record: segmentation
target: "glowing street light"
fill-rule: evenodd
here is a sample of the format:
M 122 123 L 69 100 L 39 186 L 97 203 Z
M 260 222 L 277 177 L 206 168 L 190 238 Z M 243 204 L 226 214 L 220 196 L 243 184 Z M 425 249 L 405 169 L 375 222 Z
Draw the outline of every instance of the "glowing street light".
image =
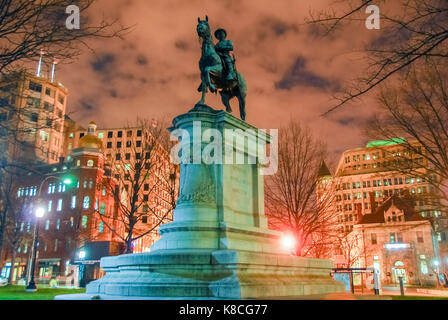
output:
M 45 214 L 45 209 L 41 207 L 38 207 L 36 210 L 35 214 L 37 218 L 42 218 Z
M 67 185 L 69 185 L 73 182 L 71 178 L 70 177 L 66 177 L 63 179 L 63 183 Z
M 79 252 L 78 255 L 80 259 L 84 259 L 86 255 L 86 252 L 83 250 Z
M 292 253 L 294 250 L 296 246 L 296 241 L 295 237 L 290 234 L 284 234 L 282 238 L 282 244 L 283 246 L 287 251 Z
M 38 235 L 39 229 L 39 221 L 45 214 L 45 209 L 41 207 L 37 207 L 35 213 L 36 218 L 35 225 L 34 233 L 33 246 L 33 253 L 32 257 L 31 270 L 30 269 L 31 276 L 30 281 L 27 287 L 26 288 L 26 292 L 35 292 L 38 290 L 37 289 L 34 278 L 36 261 L 37 255 Z

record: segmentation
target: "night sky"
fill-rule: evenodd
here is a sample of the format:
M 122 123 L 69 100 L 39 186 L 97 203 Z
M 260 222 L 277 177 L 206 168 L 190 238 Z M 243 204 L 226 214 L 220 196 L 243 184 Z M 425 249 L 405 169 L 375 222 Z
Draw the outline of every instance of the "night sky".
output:
M 101 39 L 88 42 L 96 53 L 85 50 L 78 60 L 71 64 L 58 66 L 57 77 L 70 91 L 68 110 L 71 117 L 85 126 L 92 119 L 101 127 L 119 127 L 138 117 L 157 118 L 163 116 L 170 118 L 190 110 L 201 97 L 196 90 L 200 82 L 198 63 L 200 55 L 200 45 L 196 31 L 198 15 L 203 19 L 207 13 L 212 32 L 219 27 L 227 28 L 228 36 L 234 43 L 237 69 L 245 76 L 248 86 L 247 109 L 247 121 L 257 127 L 266 129 L 277 128 L 292 118 L 299 119 L 326 141 L 333 156 L 339 157 L 343 150 L 364 146 L 366 140 L 361 133 L 362 123 L 375 112 L 375 100 L 373 95 L 343 107 L 326 117 L 321 117 L 322 113 L 335 104 L 333 98 L 350 80 L 361 76 L 366 64 L 361 51 L 366 44 L 378 37 L 381 30 L 367 30 L 363 21 L 355 22 L 328 37 L 322 37 L 316 28 L 304 23 L 310 12 L 328 8 L 329 0 L 270 0 L 156 0 L 100 0 L 89 11 L 96 18 L 104 16 L 108 19 L 119 18 L 125 26 L 132 26 L 132 30 L 122 39 Z M 206 103 L 215 108 L 223 109 L 219 95 L 208 94 Z M 239 117 L 236 98 L 232 103 L 235 115 Z

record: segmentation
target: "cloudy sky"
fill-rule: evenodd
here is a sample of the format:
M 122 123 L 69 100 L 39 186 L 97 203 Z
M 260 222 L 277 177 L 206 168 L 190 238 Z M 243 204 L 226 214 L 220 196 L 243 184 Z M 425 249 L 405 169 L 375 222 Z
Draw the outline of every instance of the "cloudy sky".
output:
M 228 37 L 234 44 L 237 68 L 245 77 L 248 85 L 247 108 L 247 121 L 257 127 L 267 129 L 278 128 L 292 118 L 299 119 L 327 142 L 332 153 L 339 155 L 343 150 L 362 146 L 365 142 L 359 127 L 375 110 L 374 98 L 366 98 L 344 107 L 326 117 L 320 115 L 335 103 L 332 97 L 352 79 L 360 76 L 365 65 L 361 51 L 364 45 L 381 31 L 365 29 L 364 21 L 356 22 L 328 37 L 321 37 L 315 29 L 305 24 L 305 18 L 310 17 L 310 12 L 329 8 L 330 0 L 116 0 L 101 0 L 89 11 L 97 17 L 103 16 L 109 19 L 119 18 L 124 25 L 133 27 L 123 40 L 115 39 L 96 40 L 89 43 L 94 52 L 86 51 L 75 63 L 58 66 L 57 77 L 70 91 L 68 109 L 74 119 L 85 125 L 92 119 L 102 127 L 119 127 L 139 116 L 151 118 L 166 116 L 170 118 L 190 110 L 201 97 L 196 90 L 200 81 L 198 65 L 200 46 L 196 30 L 198 16 L 204 19 L 207 14 L 212 31 L 220 27 L 227 29 Z M 219 96 L 209 94 L 205 102 L 216 109 L 223 108 Z M 233 100 L 232 105 L 237 112 L 237 101 Z

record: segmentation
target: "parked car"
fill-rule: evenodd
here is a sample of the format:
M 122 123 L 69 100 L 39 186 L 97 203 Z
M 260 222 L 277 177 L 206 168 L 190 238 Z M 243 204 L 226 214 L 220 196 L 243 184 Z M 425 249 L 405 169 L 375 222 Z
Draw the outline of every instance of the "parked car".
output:
M 0 287 L 2 286 L 6 286 L 8 283 L 8 279 L 0 277 Z

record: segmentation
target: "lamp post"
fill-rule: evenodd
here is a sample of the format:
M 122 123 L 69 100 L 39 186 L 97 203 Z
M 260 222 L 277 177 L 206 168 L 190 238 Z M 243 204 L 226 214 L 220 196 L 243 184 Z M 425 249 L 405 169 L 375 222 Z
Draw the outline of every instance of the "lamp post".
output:
M 84 288 L 86 287 L 85 274 L 85 265 L 81 262 L 79 265 L 79 282 L 78 284 L 80 288 Z M 84 249 L 82 249 L 82 250 L 78 252 L 79 259 L 82 261 L 85 259 L 86 253 Z
M 41 207 L 36 208 L 35 217 L 36 218 L 34 232 L 33 246 L 33 250 L 31 266 L 31 278 L 29 283 L 27 287 L 26 288 L 26 292 L 36 292 L 37 288 L 35 284 L 34 277 L 37 251 L 38 237 L 39 223 L 39 219 L 43 217 L 45 213 L 45 209 Z
M 37 290 L 34 279 L 35 268 L 37 255 L 38 238 L 39 226 L 39 219 L 45 215 L 45 209 L 42 207 L 38 207 L 35 212 L 34 236 L 33 243 L 33 250 L 31 260 L 31 267 L 29 270 L 29 282 L 26 288 L 26 292 L 36 292 Z M 47 176 L 40 184 L 37 195 L 38 200 L 40 197 L 43 186 L 46 181 L 52 178 L 54 178 L 61 181 L 65 184 L 71 184 L 72 180 L 68 177 L 62 178 L 62 179 L 56 176 Z

